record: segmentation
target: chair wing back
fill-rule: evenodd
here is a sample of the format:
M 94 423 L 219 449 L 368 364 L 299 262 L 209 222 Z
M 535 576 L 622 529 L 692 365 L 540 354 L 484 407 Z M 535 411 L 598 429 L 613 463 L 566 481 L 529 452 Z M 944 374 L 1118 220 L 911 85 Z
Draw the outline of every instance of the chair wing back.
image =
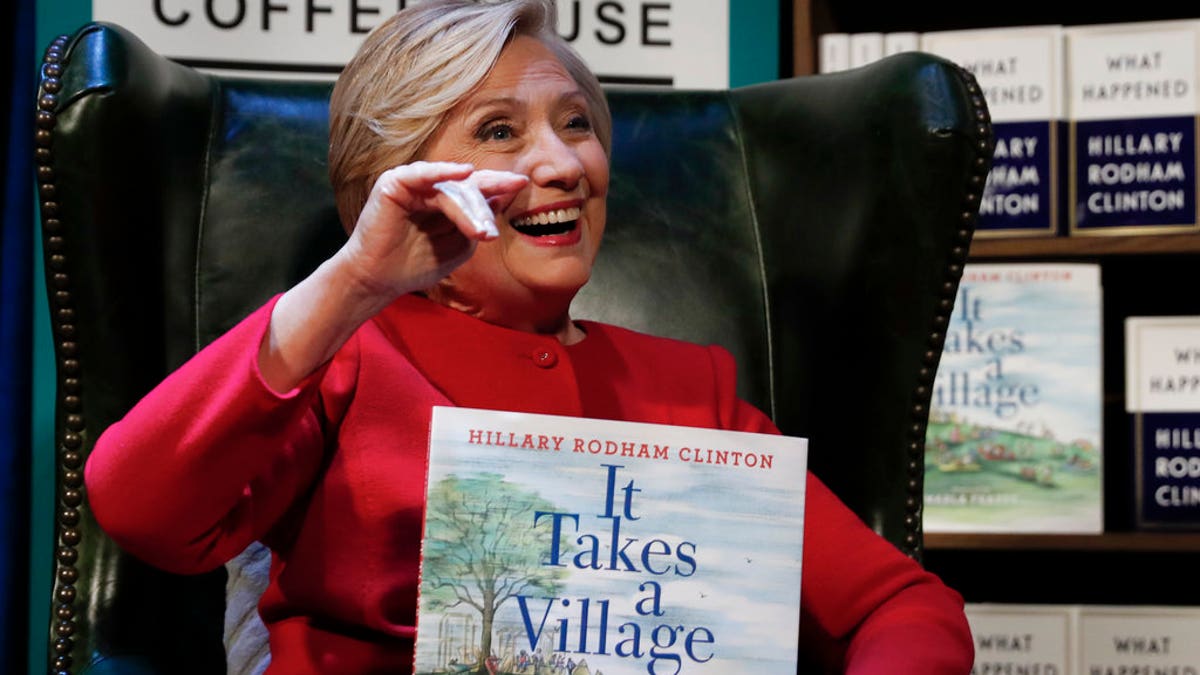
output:
M 991 129 L 982 98 L 969 75 L 938 57 L 911 52 L 854 71 L 775 82 L 726 92 L 611 91 L 614 139 L 608 231 L 593 279 L 577 301 L 576 315 L 729 348 L 739 363 L 742 395 L 772 415 L 784 432 L 811 438 L 811 467 L 866 521 L 905 552 L 919 559 L 923 442 L 931 386 L 990 157 Z M 164 60 L 119 26 L 92 23 L 48 47 L 42 67 L 37 113 L 36 156 L 47 282 L 57 362 L 55 570 L 49 650 L 56 672 L 221 673 L 223 573 L 184 578 L 154 571 L 119 551 L 94 524 L 83 489 L 82 466 L 97 436 L 171 370 L 275 293 L 298 281 L 341 244 L 342 235 L 326 176 L 328 84 L 219 78 Z

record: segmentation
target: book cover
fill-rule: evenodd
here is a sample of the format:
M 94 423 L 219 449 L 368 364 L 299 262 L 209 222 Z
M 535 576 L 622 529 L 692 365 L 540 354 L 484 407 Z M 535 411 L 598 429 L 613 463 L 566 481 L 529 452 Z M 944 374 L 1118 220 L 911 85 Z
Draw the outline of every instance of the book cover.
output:
M 924 531 L 928 532 L 1095 533 L 1103 530 L 1101 290 L 1098 264 L 1033 264 L 966 264 L 964 270 L 935 380 L 926 439 Z
M 1090 675 L 1193 675 L 1200 667 L 1200 642 L 1196 638 L 1200 633 L 1200 609 L 1192 607 L 1083 605 L 1079 608 L 1080 666 L 1078 672 Z
M 1136 525 L 1141 528 L 1200 528 L 1200 316 L 1163 316 L 1159 317 L 1127 317 L 1125 322 L 1126 386 L 1126 406 L 1135 461 Z
M 1196 142 L 1197 110 L 1197 42 L 1200 20 L 1078 25 L 1065 29 L 1069 128 L 1069 232 L 1073 235 L 1122 235 L 1194 231 L 1198 229 Z
M 574 675 L 672 673 L 792 672 L 796 671 L 807 445 L 804 438 L 556 416 L 437 407 L 431 428 L 427 504 L 415 659 L 415 673 L 487 672 L 504 673 L 568 672 Z
M 1065 174 L 1060 165 L 1060 128 L 1063 124 L 1062 87 L 1062 27 L 1054 25 L 935 31 L 921 34 L 921 49 L 951 60 L 973 74 L 980 85 L 992 119 L 995 142 L 992 167 L 986 179 L 975 234 L 979 238 L 1015 236 L 1056 236 L 1059 232 Z
M 850 34 L 842 32 L 820 34 L 818 41 L 818 72 L 822 74 L 842 71 L 850 68 Z
M 967 603 L 964 608 L 975 644 L 975 657 L 973 673 L 1022 673 L 1048 675 L 1070 675 L 1075 673 L 1077 606 L 1044 604 Z

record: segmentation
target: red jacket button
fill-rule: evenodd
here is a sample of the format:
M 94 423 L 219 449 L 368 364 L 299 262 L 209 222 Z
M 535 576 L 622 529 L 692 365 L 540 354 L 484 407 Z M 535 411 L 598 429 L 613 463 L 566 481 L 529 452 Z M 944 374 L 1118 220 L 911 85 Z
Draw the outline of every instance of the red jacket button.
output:
M 558 363 L 558 355 L 553 351 L 546 349 L 538 348 L 533 353 L 533 361 L 536 366 L 543 368 L 552 368 Z

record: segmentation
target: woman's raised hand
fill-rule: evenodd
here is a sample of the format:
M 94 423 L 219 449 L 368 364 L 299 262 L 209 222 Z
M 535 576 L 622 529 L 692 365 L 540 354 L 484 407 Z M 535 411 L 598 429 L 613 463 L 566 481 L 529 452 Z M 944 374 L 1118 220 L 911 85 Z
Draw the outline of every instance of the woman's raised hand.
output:
M 430 288 L 469 258 L 478 242 L 497 237 L 493 211 L 503 210 L 528 182 L 527 176 L 503 171 L 475 170 L 471 165 L 441 162 L 417 162 L 387 170 L 376 181 L 349 240 L 335 255 L 281 297 L 273 308 L 269 330 L 261 345 L 258 362 L 263 379 L 276 391 L 286 392 L 333 355 L 359 326 L 404 293 Z
M 348 242 L 339 255 L 366 291 L 392 299 L 406 293 L 431 287 L 468 259 L 474 251 L 476 243 L 498 237 L 493 210 L 502 210 L 528 182 L 528 177 L 511 172 L 475 169 L 469 164 L 418 161 L 385 171 L 376 181 Z

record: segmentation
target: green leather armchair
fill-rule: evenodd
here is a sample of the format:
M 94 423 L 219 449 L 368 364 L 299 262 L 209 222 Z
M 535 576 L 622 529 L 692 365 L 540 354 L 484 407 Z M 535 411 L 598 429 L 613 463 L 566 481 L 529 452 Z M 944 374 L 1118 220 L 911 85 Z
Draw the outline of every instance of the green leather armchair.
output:
M 991 155 L 991 126 L 983 99 L 970 75 L 937 56 L 908 52 L 856 70 L 715 92 L 610 91 L 615 126 L 608 233 L 593 279 L 577 301 L 575 313 L 649 332 L 727 346 L 739 363 L 743 396 L 769 413 L 784 432 L 810 438 L 810 467 L 871 526 L 909 555 L 920 560 L 924 434 L 933 380 Z M 222 673 L 223 573 L 183 578 L 153 570 L 124 554 L 100 531 L 90 515 L 81 477 L 83 463 L 98 434 L 180 363 L 272 295 L 302 278 L 343 240 L 325 173 L 328 84 L 229 79 L 207 75 L 162 58 L 117 25 L 93 24 L 55 41 L 44 53 L 37 106 L 36 163 L 47 282 L 57 362 L 55 571 L 48 645 L 53 672 Z

